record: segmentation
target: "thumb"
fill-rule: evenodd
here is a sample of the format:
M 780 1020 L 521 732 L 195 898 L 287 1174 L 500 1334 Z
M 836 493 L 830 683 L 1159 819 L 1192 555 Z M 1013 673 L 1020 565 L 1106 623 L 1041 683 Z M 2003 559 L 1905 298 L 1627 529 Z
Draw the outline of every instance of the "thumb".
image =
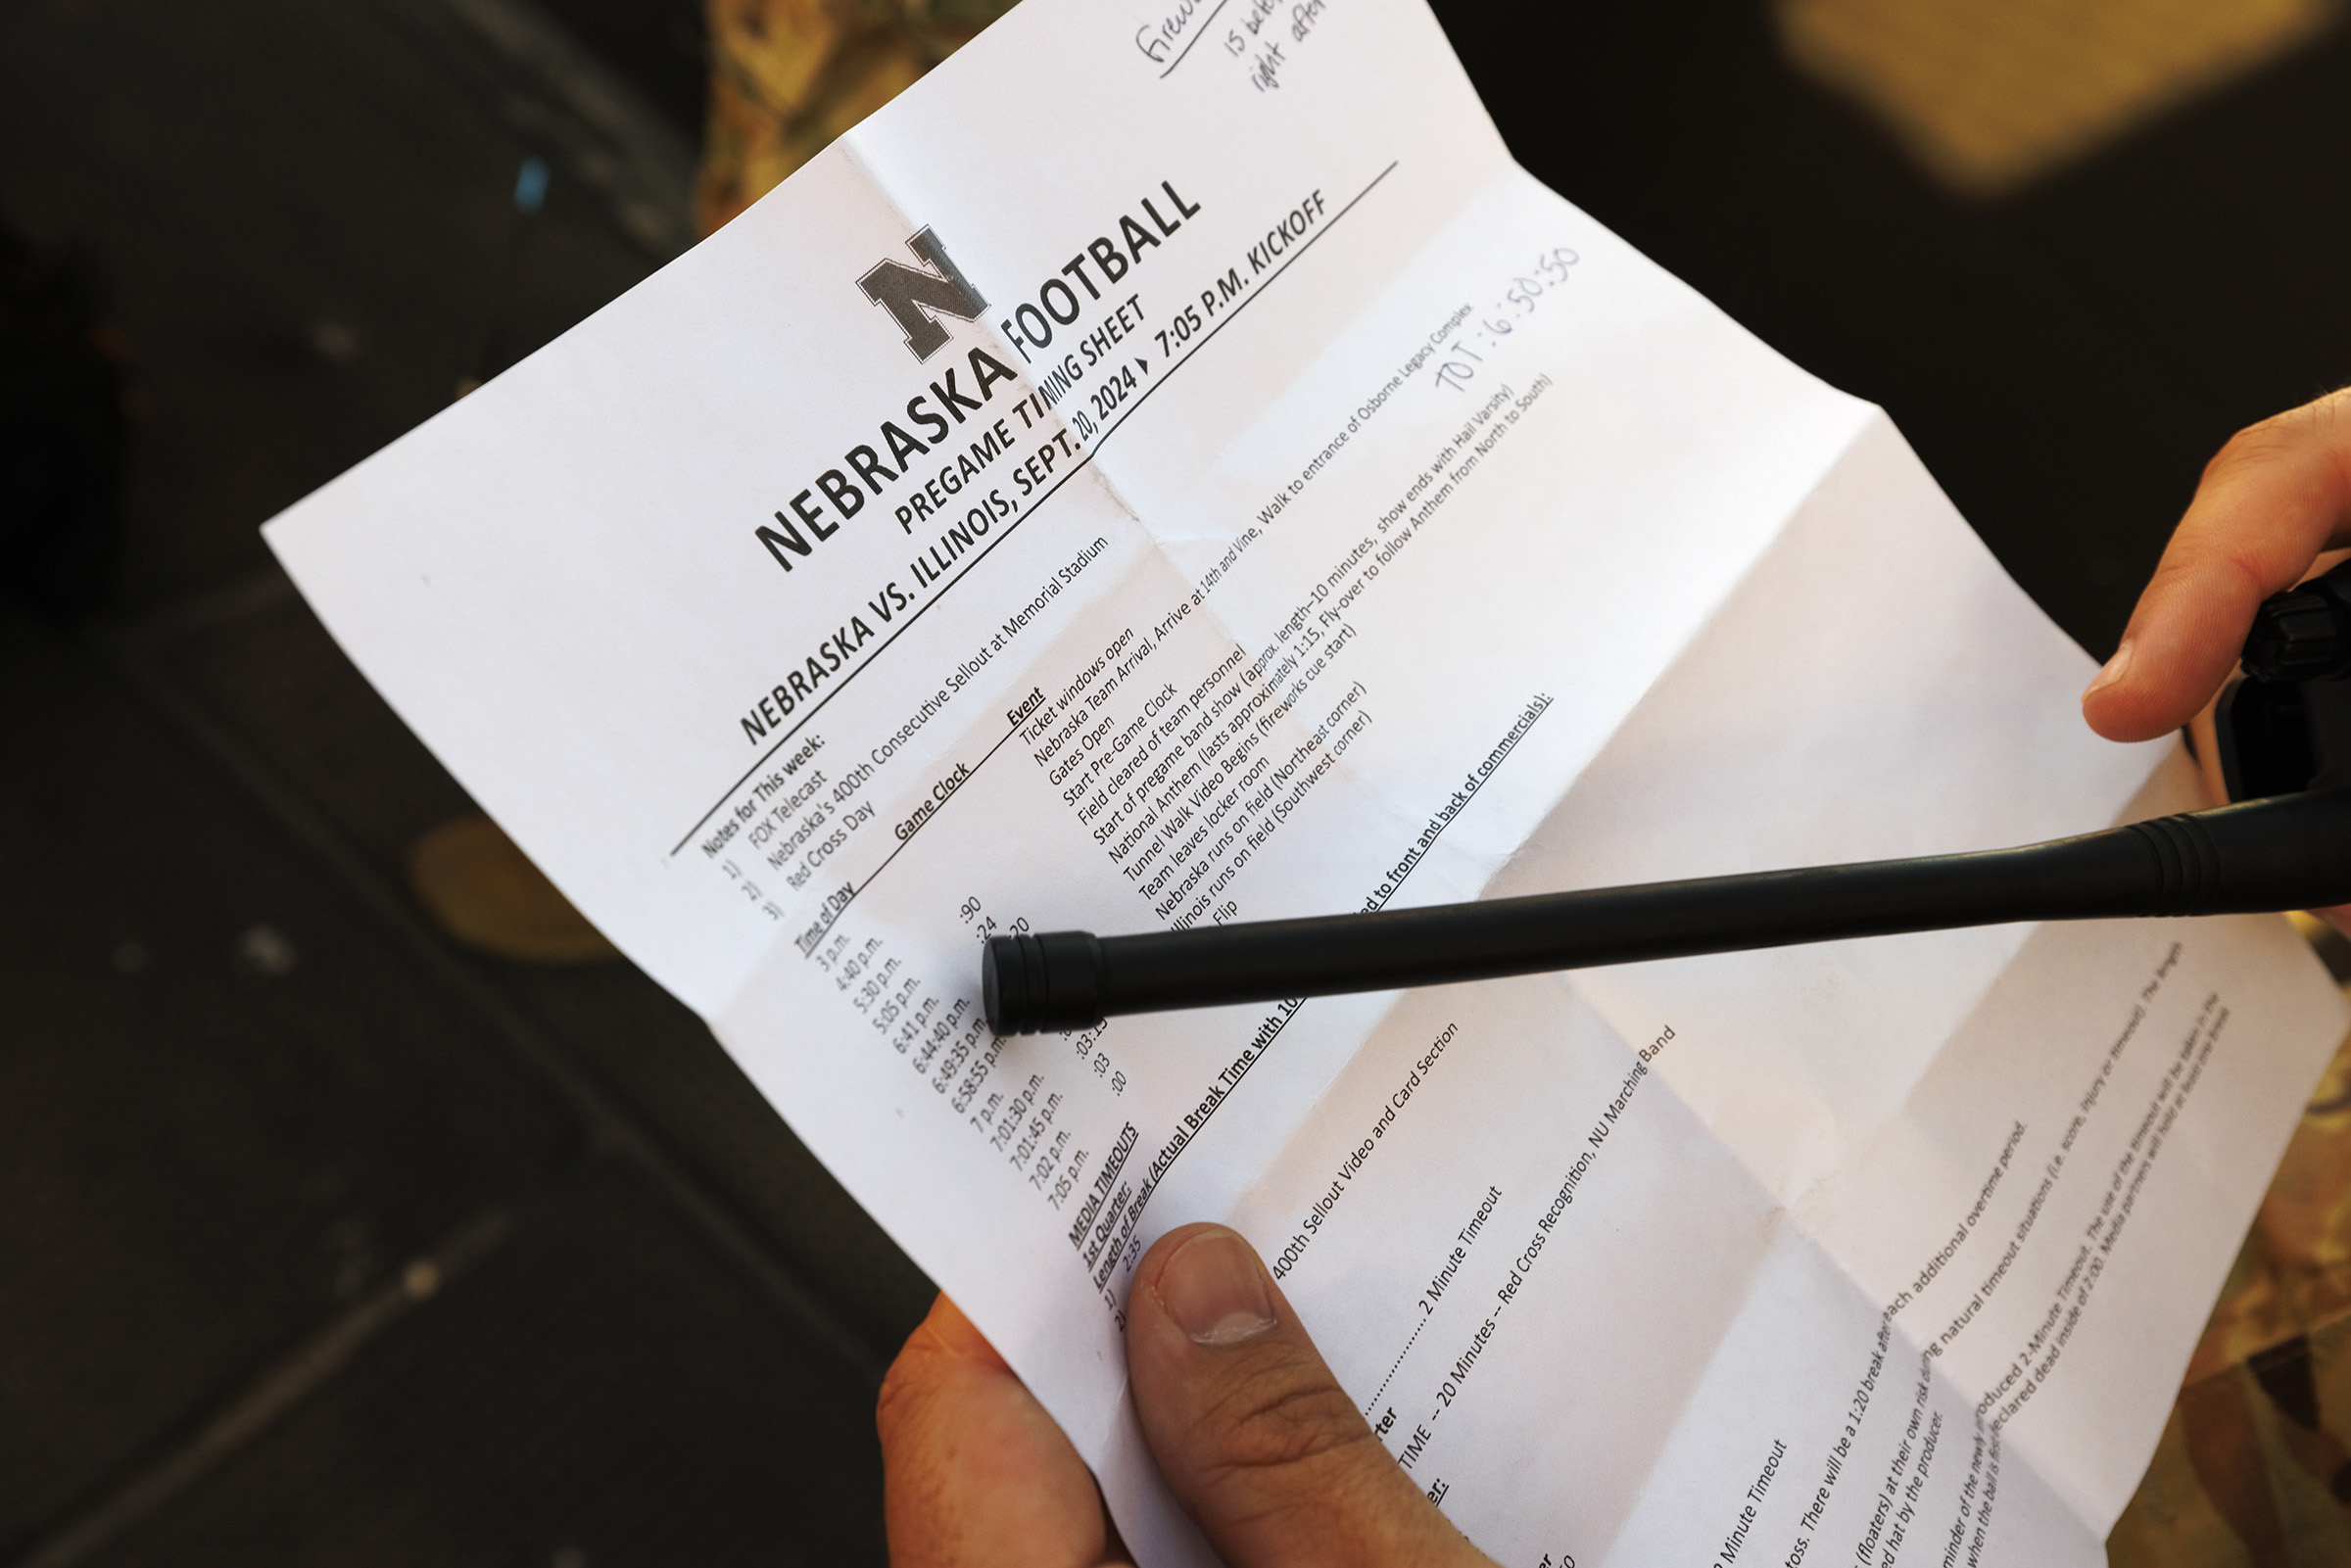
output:
M 1223 1226 L 1195 1224 L 1168 1233 L 1141 1259 L 1129 1298 L 1127 1333 L 1128 1367 L 1141 1426 L 1174 1494 L 1230 1568 L 1380 1568 L 1393 1564 L 1491 1564 L 1445 1519 L 1384 1450 L 1245 1240 Z
M 2117 652 L 2083 694 L 2084 715 L 2096 733 L 2118 741 L 2154 738 L 2175 729 L 2206 704 L 2229 677 L 2262 599 L 2301 581 L 2324 552 L 2351 544 L 2351 388 L 2243 430 L 2214 458 L 2131 619 Z

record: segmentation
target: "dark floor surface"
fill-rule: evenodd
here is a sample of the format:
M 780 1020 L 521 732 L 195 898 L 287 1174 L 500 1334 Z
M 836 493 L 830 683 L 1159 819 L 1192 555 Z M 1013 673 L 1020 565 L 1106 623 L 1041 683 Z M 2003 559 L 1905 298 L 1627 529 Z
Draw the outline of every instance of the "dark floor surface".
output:
M 0 611 L 0 1562 L 602 1564 L 879 1560 L 879 1479 L 869 1412 L 877 1370 L 928 1302 L 928 1284 L 828 1179 L 694 1020 L 626 965 L 549 971 L 472 959 L 435 937 L 400 887 L 403 846 L 466 800 L 345 663 L 267 561 L 258 523 L 631 284 L 681 245 L 699 83 L 693 0 L 27 0 L 0 11 L 0 216 L 41 241 L 82 244 L 111 277 L 136 399 L 123 577 L 106 612 L 70 625 Z M 2072 632 L 2103 653 L 2208 453 L 2239 424 L 2351 378 L 2351 34 L 2332 39 L 2141 132 L 2087 167 L 1996 207 L 1939 195 L 1857 115 L 1792 76 L 1752 0 L 1442 7 L 1446 24 L 1521 160 L 1811 369 L 1886 404 L 2011 570 Z M 554 169 L 544 212 L 516 213 L 515 171 L 532 155 Z

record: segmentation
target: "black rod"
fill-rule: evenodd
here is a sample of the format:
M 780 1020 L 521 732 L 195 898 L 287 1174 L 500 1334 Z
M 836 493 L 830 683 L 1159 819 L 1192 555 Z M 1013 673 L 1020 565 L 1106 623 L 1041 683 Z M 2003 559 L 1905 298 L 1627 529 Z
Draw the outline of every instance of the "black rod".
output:
M 2267 798 L 2014 849 L 1762 873 L 1371 913 L 1243 924 L 1101 938 L 1081 930 L 991 937 L 983 953 L 985 1018 L 999 1035 L 1082 1028 L 1119 1015 L 1428 985 L 1708 953 L 2027 921 L 2277 912 L 2351 903 L 2351 788 Z

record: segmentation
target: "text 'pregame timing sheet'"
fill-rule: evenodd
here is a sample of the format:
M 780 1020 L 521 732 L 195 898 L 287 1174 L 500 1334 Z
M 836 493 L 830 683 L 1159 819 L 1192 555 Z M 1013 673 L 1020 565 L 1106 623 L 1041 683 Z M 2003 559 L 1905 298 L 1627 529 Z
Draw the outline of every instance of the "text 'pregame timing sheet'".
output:
M 2002 927 L 1313 1002 L 1131 1019 L 1076 1034 L 994 1039 L 978 1012 L 980 940 L 1019 928 L 1118 932 L 2028 842 L 2194 801 L 2170 751 L 2094 740 L 2074 706 L 2090 664 L 1998 570 L 1882 414 L 1799 371 L 1513 164 L 1417 0 L 1237 0 L 1171 8 L 1031 0 L 718 234 L 600 313 L 274 521 L 268 539 L 342 645 L 474 795 L 613 941 L 701 1015 L 803 1139 L 993 1340 L 1095 1466 L 1127 1540 L 1152 1568 L 1212 1558 L 1163 1492 L 1127 1401 L 1119 1317 L 1142 1249 L 1179 1222 L 1223 1219 L 1253 1239 L 1389 1450 L 1474 1542 L 1508 1564 L 2098 1563 L 2238 1235 L 2343 1020 L 2340 999 L 2279 920 Z

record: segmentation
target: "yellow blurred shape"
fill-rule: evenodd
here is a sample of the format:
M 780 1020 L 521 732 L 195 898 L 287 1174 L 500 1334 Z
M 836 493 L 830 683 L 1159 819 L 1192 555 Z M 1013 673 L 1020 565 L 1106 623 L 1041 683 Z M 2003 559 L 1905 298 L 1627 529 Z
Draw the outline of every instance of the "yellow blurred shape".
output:
M 704 233 L 722 225 L 1001 15 L 1013 0 L 707 0 L 712 68 L 709 112 L 696 190 L 697 220 Z
M 409 847 L 408 869 L 411 890 L 446 933 L 462 944 L 496 957 L 547 964 L 571 964 L 615 959 L 619 953 L 563 896 L 506 835 L 485 816 L 473 815 L 448 820 L 425 832 Z
M 2339 0 L 1777 0 L 1777 16 L 1784 43 L 1796 65 L 1823 83 L 1856 99 L 1884 121 L 1933 176 L 1963 195 L 2001 196 L 2085 156 L 2183 101 L 2230 80 L 2310 39 L 2335 19 Z

